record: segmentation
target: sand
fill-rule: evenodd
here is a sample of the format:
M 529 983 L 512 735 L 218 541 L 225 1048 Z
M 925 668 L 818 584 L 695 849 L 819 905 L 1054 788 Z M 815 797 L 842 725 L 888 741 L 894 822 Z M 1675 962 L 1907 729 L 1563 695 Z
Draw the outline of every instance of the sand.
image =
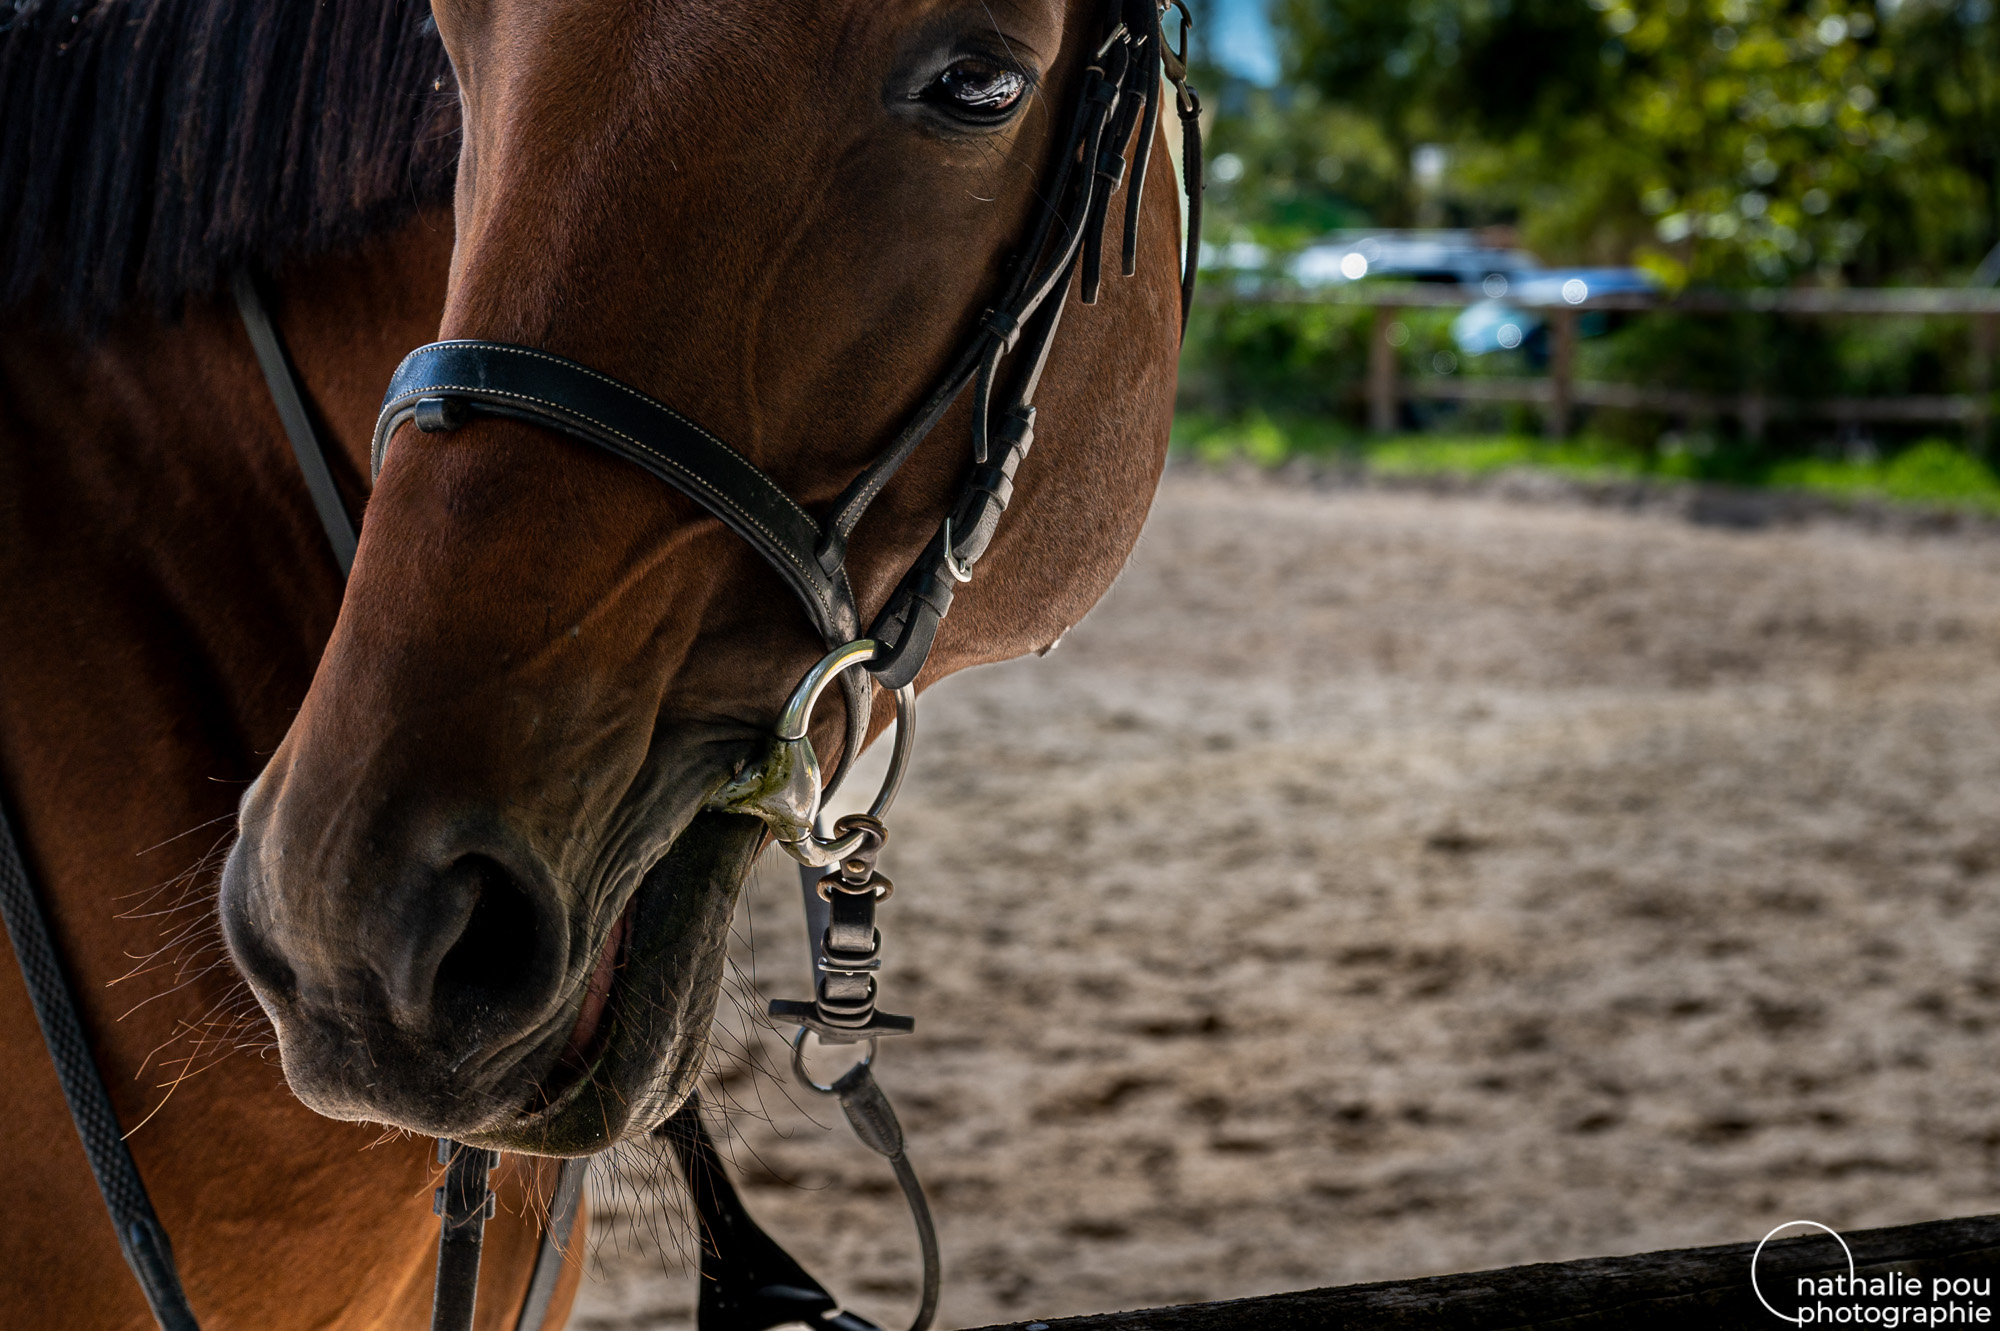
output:
M 1999 1210 L 2000 816 L 2000 540 L 1874 533 L 1840 522 L 1747 532 L 1566 504 L 1335 489 L 1186 470 L 1171 472 L 1131 569 L 1056 653 L 957 676 L 924 696 L 921 753 L 892 825 L 884 1006 L 919 1015 L 919 1031 L 880 1058 L 939 1217 L 947 1268 L 940 1325 L 961 1326 L 1757 1237 L 1796 1216 L 1848 1229 Z M 736 1103 L 723 1130 L 750 1205 L 764 1224 L 862 1313 L 901 1326 L 916 1290 L 916 1249 L 886 1165 L 855 1144 L 830 1102 L 805 1104 L 779 1075 L 781 1039 L 732 1010 L 718 1030 L 717 1094 Z M 577 1328 L 687 1327 L 695 1294 L 678 1205 L 637 1157 L 593 1180 L 600 1216 Z M 772 864 L 739 916 L 735 1010 L 807 992 L 794 877 Z

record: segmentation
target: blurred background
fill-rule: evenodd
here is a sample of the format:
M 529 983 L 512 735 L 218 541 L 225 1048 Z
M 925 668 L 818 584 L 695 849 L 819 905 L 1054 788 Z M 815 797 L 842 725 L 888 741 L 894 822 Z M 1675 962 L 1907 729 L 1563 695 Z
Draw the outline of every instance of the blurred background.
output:
M 1271 462 L 1304 453 L 1400 470 L 1530 465 L 1892 494 L 1986 505 L 1997 493 L 1985 465 L 1997 296 L 1996 154 L 2000 154 L 2000 62 L 1992 0 L 1242 0 L 1209 0 L 1195 11 L 1210 151 L 1205 286 L 1183 365 L 1183 448 Z M 1395 381 L 1393 403 L 1370 381 L 1371 349 Z M 1550 420 L 1551 373 L 1565 381 L 1562 420 Z

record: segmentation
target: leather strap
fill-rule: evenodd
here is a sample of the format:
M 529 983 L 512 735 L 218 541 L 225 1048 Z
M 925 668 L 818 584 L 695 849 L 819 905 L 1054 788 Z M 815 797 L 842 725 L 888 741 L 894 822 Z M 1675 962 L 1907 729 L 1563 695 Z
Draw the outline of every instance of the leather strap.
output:
M 671 1145 L 701 1225 L 700 1291 L 697 1314 L 699 1331 L 758 1331 L 795 1322 L 826 1331 L 882 1331 L 877 1324 L 841 1308 L 837 1300 L 750 1218 L 730 1180 L 704 1124 L 698 1095 L 692 1095 L 653 1135 Z
M 431 1331 L 472 1331 L 485 1221 L 495 1213 L 495 1198 L 489 1186 L 489 1172 L 499 1159 L 498 1152 L 467 1146 L 440 1137 L 437 1144 L 439 1162 L 447 1166 L 444 1184 L 434 1192 L 434 1210 L 441 1218 Z
M 152 1208 L 145 1185 L 129 1152 L 56 953 L 44 911 L 30 880 L 18 841 L 4 806 L 0 806 L 0 909 L 21 973 L 74 1123 L 124 1255 L 162 1331 L 199 1331 L 182 1287 L 168 1238 Z
M 475 340 L 436 342 L 413 351 L 396 370 L 380 414 L 372 446 L 372 468 L 379 473 L 392 433 L 409 419 L 429 433 L 456 428 L 468 411 L 522 420 L 601 447 L 644 468 L 697 501 L 761 554 L 796 593 L 814 626 L 829 648 L 857 638 L 860 621 L 844 569 L 824 570 L 817 557 L 821 527 L 760 469 L 714 435 L 638 390 L 565 358 L 532 348 Z
M 825 566 L 818 557 L 822 536 L 819 525 L 761 470 L 711 433 L 642 392 L 580 364 L 538 349 L 476 339 L 431 343 L 408 354 L 392 378 L 371 445 L 371 471 L 379 475 L 392 435 L 407 420 L 428 434 L 454 430 L 475 413 L 521 420 L 602 448 L 635 463 L 698 502 L 754 548 L 795 593 L 826 647 L 838 647 L 859 637 L 858 613 L 844 565 Z M 839 682 L 846 705 L 846 742 L 826 793 L 838 789 L 865 741 L 873 693 L 865 674 L 845 671 Z
M 252 345 L 269 392 L 295 456 L 334 557 L 344 578 L 351 570 L 359 535 L 346 509 L 333 479 L 327 453 L 316 431 L 294 367 L 268 310 L 258 278 L 248 269 L 238 269 L 232 277 L 232 289 L 242 323 Z
M 584 1159 L 572 1158 L 563 1161 L 551 1200 L 533 1273 L 515 1324 L 515 1331 L 541 1331 L 568 1255 L 566 1249 L 580 1207 L 588 1162 Z

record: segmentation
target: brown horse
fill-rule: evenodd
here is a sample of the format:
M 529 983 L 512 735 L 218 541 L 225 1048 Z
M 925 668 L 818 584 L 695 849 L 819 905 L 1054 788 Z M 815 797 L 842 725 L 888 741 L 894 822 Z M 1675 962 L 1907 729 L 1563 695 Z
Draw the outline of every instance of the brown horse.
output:
M 431 1144 L 319 1118 L 297 1102 L 268 1056 L 269 1032 L 225 956 L 212 911 L 216 870 L 241 793 L 290 724 L 335 619 L 342 588 L 236 312 L 212 293 L 232 262 L 322 252 L 279 269 L 277 312 L 357 513 L 365 491 L 368 437 L 382 386 L 404 349 L 436 331 L 451 251 L 452 97 L 430 90 L 450 70 L 418 7 L 389 4 L 269 5 L 197 3 L 26 7 L 0 37 L 0 487 L 0 781 L 105 1080 L 205 1328 L 425 1326 L 436 1243 Z M 0 1324 L 108 1330 L 152 1325 L 100 1202 L 12 958 L 0 962 L 0 1109 L 8 1128 L 4 1168 L 15 1218 L 0 1236 Z M 512 1330 L 540 1228 L 515 1160 L 488 1243 L 483 1328 Z
M 429 197 L 418 94 L 452 84 L 409 15 L 294 5 L 305 17 L 187 19 L 190 4 L 148 6 L 167 38 L 136 22 L 125 96 L 157 108 L 135 143 L 161 165 L 123 194 L 72 162 L 46 218 L 24 228 L 4 297 L 18 310 L 88 321 L 142 293 L 187 302 L 176 324 L 129 309 L 93 339 L 22 331 L 0 338 L 0 596 L 0 770 L 119 1109 L 205 1326 L 420 1326 L 434 1241 L 427 1146 L 312 1117 L 256 1057 L 210 1057 L 273 1036 L 290 1089 L 325 1115 L 540 1151 L 585 1152 L 649 1130 L 684 1097 L 698 1067 L 728 915 L 764 827 L 702 806 L 742 765 L 817 645 L 777 579 L 710 518 L 636 469 L 529 426 L 483 420 L 443 438 L 399 436 L 374 493 L 346 602 L 240 333 L 206 290 L 236 260 L 349 246 L 282 269 L 280 321 L 360 501 L 373 406 L 399 353 L 441 332 L 531 343 L 619 375 L 719 433 L 809 506 L 827 502 L 895 430 L 999 280 L 1102 6 L 1087 3 L 585 4 L 578 0 L 452 0 L 436 7 L 464 111 L 455 214 L 396 222 Z M 1049 644 L 1102 594 L 1134 543 L 1165 452 L 1178 315 L 1173 187 L 1153 173 L 1137 276 L 1067 316 L 1040 397 L 1041 427 L 1006 524 L 941 637 L 923 680 Z M 17 981 L 0 979 L 17 1200 L 39 1224 L 10 1228 L 0 1302 L 76 1328 L 143 1325 Z M 856 592 L 868 612 L 918 551 L 966 464 L 959 416 L 894 481 L 855 541 Z M 114 1 L 76 12 L 55 6 L 0 47 L 0 109 L 45 103 L 19 70 L 126 20 Z M 222 924 L 271 1030 L 200 924 L 213 882 L 208 839 L 271 749 L 224 878 Z M 535 1226 L 503 1223 L 490 1241 L 481 1325 L 511 1325 Z M 204 120 L 181 104 L 272 57 L 299 50 L 308 75 L 272 76 Z M 141 210 L 167 241 L 78 234 L 94 205 Z M 33 115 L 0 128 L 0 184 L 56 170 L 8 140 L 45 131 Z M 192 1054 L 187 1080 L 164 1099 L 141 1067 Z M 367 106 L 400 98 L 400 117 L 363 134 Z M 501 1214 L 530 1210 L 518 1177 Z

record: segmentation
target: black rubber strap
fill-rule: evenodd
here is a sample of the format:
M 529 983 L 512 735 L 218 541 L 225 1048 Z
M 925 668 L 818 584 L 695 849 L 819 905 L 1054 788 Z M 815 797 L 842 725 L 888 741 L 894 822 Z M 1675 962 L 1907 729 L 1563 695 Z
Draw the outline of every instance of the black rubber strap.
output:
M 927 1331 L 936 1313 L 941 1287 L 941 1258 L 933 1221 L 921 1183 L 905 1153 L 902 1129 L 885 1093 L 873 1077 L 870 1066 L 863 1061 L 833 1085 L 843 1111 L 860 1142 L 889 1160 L 908 1204 L 919 1238 L 923 1264 L 922 1301 L 909 1331 Z
M 240 317 L 256 355 L 269 392 L 293 451 L 334 557 L 344 577 L 351 571 L 358 540 L 356 528 L 335 486 L 326 451 L 314 427 L 297 376 L 255 276 L 246 269 L 235 272 L 231 285 Z
M 162 1331 L 198 1331 L 198 1323 L 187 1302 L 166 1233 L 155 1215 L 142 1179 L 124 1141 L 116 1115 L 93 1057 L 68 983 L 56 955 L 45 914 L 29 879 L 21 850 L 4 806 L 0 806 L 0 911 L 65 1098 L 124 1255 Z
M 875 1323 L 840 1308 L 837 1300 L 750 1218 L 730 1180 L 703 1122 L 698 1095 L 692 1095 L 653 1135 L 671 1144 L 701 1224 L 701 1283 L 697 1315 L 699 1331 L 758 1331 L 795 1322 L 830 1331 L 882 1331 Z
M 434 1192 L 434 1209 L 441 1219 L 431 1331 L 472 1331 L 485 1221 L 493 1215 L 496 1203 L 488 1181 L 490 1170 L 498 1161 L 498 1153 L 439 1138 L 438 1159 L 447 1166 L 444 1184 Z
M 755 548 L 790 585 L 829 648 L 856 639 L 860 621 L 844 568 L 824 569 L 817 557 L 821 527 L 762 471 L 717 437 L 645 394 L 575 362 L 534 348 L 482 341 L 446 341 L 417 348 L 397 368 L 378 420 L 372 448 L 373 468 L 379 472 L 389 437 L 413 416 L 421 428 L 434 431 L 456 427 L 466 410 L 527 421 L 603 448 L 642 467 L 691 497 Z

